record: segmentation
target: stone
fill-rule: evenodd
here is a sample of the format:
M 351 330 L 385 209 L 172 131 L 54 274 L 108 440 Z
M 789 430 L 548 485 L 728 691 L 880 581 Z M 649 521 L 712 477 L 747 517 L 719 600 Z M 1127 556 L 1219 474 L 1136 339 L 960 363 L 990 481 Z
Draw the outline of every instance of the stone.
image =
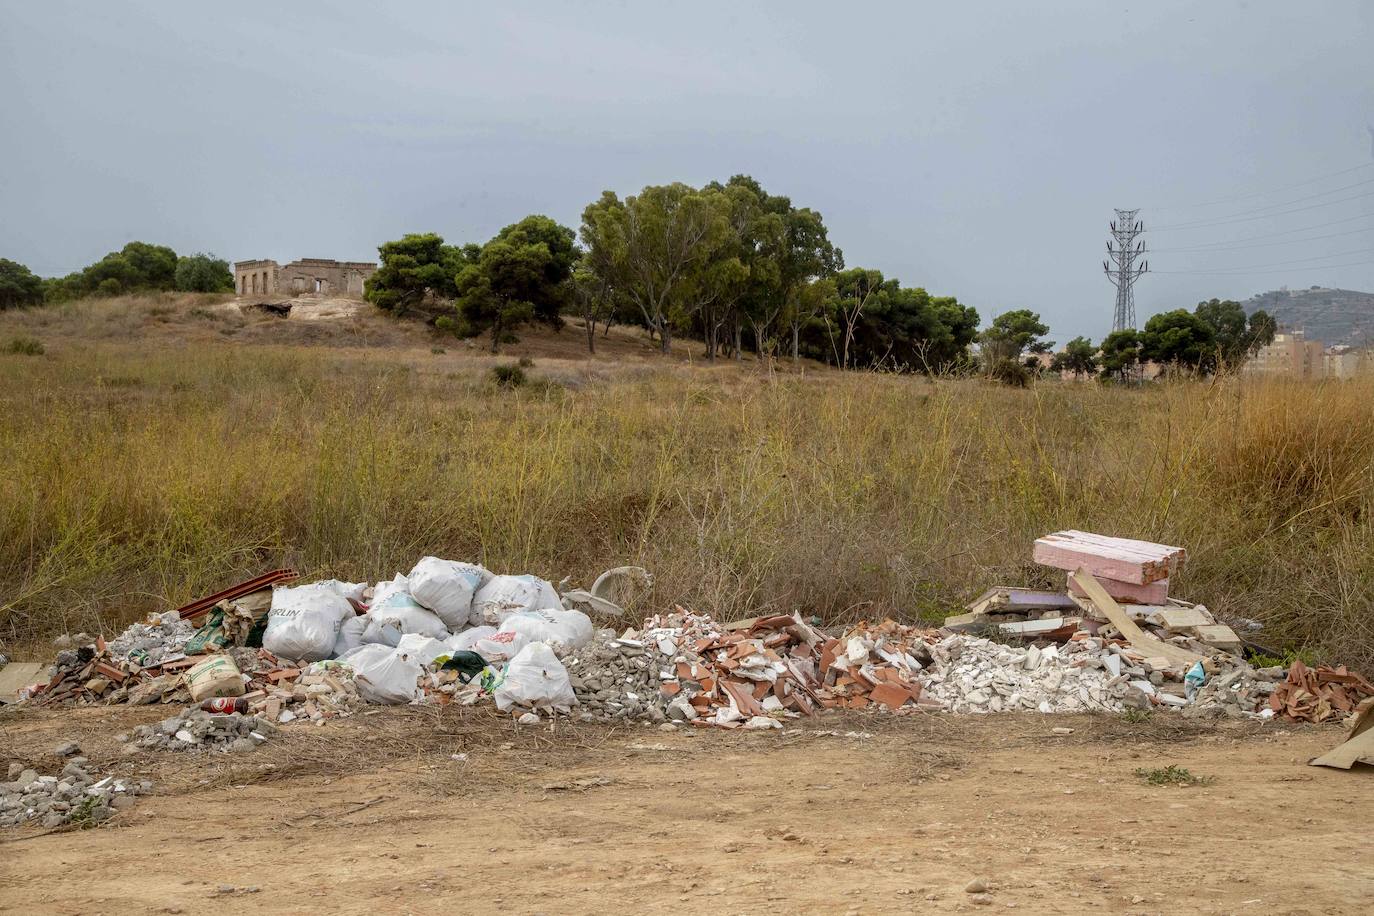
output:
M 71 757 L 80 754 L 80 746 L 78 742 L 73 741 L 69 741 L 58 746 L 54 751 L 55 755 L 61 757 Z
M 229 751 L 232 753 L 245 753 L 250 752 L 256 749 L 257 743 L 252 738 L 246 737 L 241 737 L 233 740 L 229 745 Z
M 976 905 L 991 905 L 994 901 L 993 897 L 989 894 L 985 893 L 975 893 L 968 898 L 970 902 Z
M 988 889 L 988 885 L 986 879 L 979 877 L 975 877 L 964 888 L 965 892 L 971 894 L 979 894 L 986 893 Z
M 8 771 L 8 779 L 10 782 L 14 782 L 24 770 L 24 766 L 16 761 L 9 764 Z

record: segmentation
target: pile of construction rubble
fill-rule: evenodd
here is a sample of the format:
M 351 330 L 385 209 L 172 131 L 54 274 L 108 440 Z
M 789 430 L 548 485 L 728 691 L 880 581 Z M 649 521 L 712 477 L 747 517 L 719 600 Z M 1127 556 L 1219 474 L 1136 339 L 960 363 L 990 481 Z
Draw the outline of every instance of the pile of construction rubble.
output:
M 252 752 L 276 731 L 276 726 L 266 719 L 251 715 L 214 713 L 195 707 L 188 707 L 178 715 L 169 717 L 154 725 L 140 725 L 133 730 L 132 735 L 119 736 L 140 748 L 181 751 L 198 750 L 240 753 Z
M 1169 595 L 1169 582 L 1187 558 L 1182 548 L 1066 530 L 1035 541 L 1035 561 L 1068 574 L 1063 590 L 993 587 L 939 628 L 866 622 L 827 632 L 797 613 L 726 622 L 679 608 L 622 631 L 595 628 L 591 616 L 624 618 L 609 582 L 648 585 L 652 578 L 634 566 L 608 571 L 590 591 L 558 589 L 534 576 L 497 575 L 475 564 L 425 557 L 409 573 L 372 586 L 330 580 L 297 586 L 291 570 L 278 570 L 140 623 L 111 640 L 69 638 L 45 680 L 28 685 L 20 694 L 36 705 L 88 703 L 181 704 L 185 711 L 130 736 L 136 748 L 248 750 L 267 740 L 278 725 L 346 717 L 369 703 L 492 703 L 524 722 L 573 713 L 586 720 L 637 720 L 663 725 L 766 729 L 827 709 L 946 710 L 957 714 L 1179 708 L 1188 716 L 1320 719 L 1353 708 L 1374 686 L 1344 669 L 1254 668 L 1244 659 L 1244 639 L 1204 608 Z
M 67 759 L 58 775 L 41 775 L 35 770 L 16 762 L 9 765 L 8 781 L 0 784 L 0 826 L 15 826 L 29 822 L 38 822 L 42 827 L 52 828 L 71 823 L 94 825 L 107 820 L 114 811 L 132 806 L 135 796 L 152 790 L 152 782 L 145 780 L 118 779 L 112 776 L 99 777 L 89 772 L 87 759 L 73 742 L 57 749 L 56 755 Z

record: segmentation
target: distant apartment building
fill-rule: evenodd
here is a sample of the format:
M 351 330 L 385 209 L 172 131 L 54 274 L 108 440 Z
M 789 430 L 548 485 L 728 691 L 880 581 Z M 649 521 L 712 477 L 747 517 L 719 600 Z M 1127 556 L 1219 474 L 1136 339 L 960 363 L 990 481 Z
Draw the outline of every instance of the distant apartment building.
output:
M 1374 367 L 1371 363 L 1369 351 L 1346 345 L 1339 345 L 1327 349 L 1324 354 L 1324 377 L 1331 379 L 1349 379 Z
M 1324 348 L 1320 341 L 1307 339 L 1302 331 L 1283 331 L 1276 334 L 1272 343 L 1259 351 L 1246 367 L 1246 371 L 1253 374 L 1302 380 L 1349 379 L 1364 372 L 1374 370 L 1374 354 L 1368 349 L 1342 345 Z
M 1304 380 L 1320 379 L 1326 376 L 1323 344 L 1319 341 L 1307 339 L 1302 331 L 1280 331 L 1270 344 L 1262 348 L 1246 366 L 1247 371 L 1254 374 Z

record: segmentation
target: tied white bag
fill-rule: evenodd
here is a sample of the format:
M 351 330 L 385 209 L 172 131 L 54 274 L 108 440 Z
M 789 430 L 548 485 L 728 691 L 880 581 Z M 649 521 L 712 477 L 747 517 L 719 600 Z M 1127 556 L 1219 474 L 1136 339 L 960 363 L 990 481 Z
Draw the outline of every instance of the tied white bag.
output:
M 512 614 L 501 626 L 498 633 L 510 633 L 525 637 L 525 644 L 537 641 L 546 643 L 560 656 L 579 648 L 590 640 L 594 629 L 590 618 L 584 613 L 574 610 L 534 610 Z
M 465 630 L 449 638 L 446 643 L 452 652 L 465 651 L 476 651 L 474 647 L 476 643 L 495 634 L 497 628 L 490 626 L 477 626 Z
M 432 557 L 423 557 L 411 571 L 409 578 L 410 593 L 418 603 L 434 612 L 450 630 L 457 630 L 469 623 L 472 610 L 473 596 L 482 585 L 492 577 L 490 572 L 478 565 Z
M 563 610 L 563 605 L 552 585 L 547 581 L 531 575 L 514 576 L 502 575 L 493 577 L 478 590 L 473 599 L 472 620 L 474 624 L 501 625 L 511 614 L 523 611 L 547 609 Z
M 540 642 L 532 642 L 525 646 L 506 666 L 503 679 L 494 696 L 498 709 L 505 711 L 513 706 L 525 707 L 554 706 L 570 707 L 578 704 L 567 671 L 549 646 Z
M 430 637 L 417 634 L 405 634 L 400 639 L 397 645 L 397 650 L 409 655 L 421 665 L 427 667 L 439 656 L 453 654 L 446 642 Z
M 398 573 L 392 581 L 377 584 L 368 614 L 379 624 L 396 623 L 403 634 L 412 633 L 443 639 L 450 635 L 442 620 L 436 615 L 419 604 L 409 592 L 408 579 Z
M 391 705 L 411 702 L 419 696 L 418 680 L 424 673 L 420 663 L 406 652 L 381 645 L 363 645 L 338 660 L 354 669 L 354 681 L 361 696 L 368 702 Z
M 334 648 L 333 654 L 336 658 L 349 652 L 364 644 L 363 637 L 369 622 L 367 617 L 355 615 L 343 621 L 340 627 Z
M 331 657 L 333 653 L 341 625 L 355 613 L 348 597 L 361 597 L 363 586 L 331 580 L 327 580 L 296 587 L 277 586 L 273 589 L 272 600 L 263 637 L 263 648 L 282 658 L 316 661 Z

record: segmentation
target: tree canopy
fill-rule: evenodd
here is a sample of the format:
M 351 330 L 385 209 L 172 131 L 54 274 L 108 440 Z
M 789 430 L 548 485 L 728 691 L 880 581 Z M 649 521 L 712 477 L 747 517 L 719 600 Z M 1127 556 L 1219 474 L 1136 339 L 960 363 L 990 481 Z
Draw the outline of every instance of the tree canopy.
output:
M 1076 379 L 1086 375 L 1092 375 L 1098 369 L 1098 359 L 1096 349 L 1087 337 L 1079 336 L 1069 341 L 1061 352 L 1056 355 L 1051 365 L 1052 371 L 1071 372 Z
M 180 291 L 213 293 L 234 291 L 234 278 L 227 261 L 215 258 L 213 254 L 197 253 L 193 255 L 178 257 L 174 274 L 175 288 Z
M 1201 317 L 1182 309 L 1152 315 L 1140 336 L 1141 358 L 1164 365 L 1206 373 L 1216 368 L 1217 350 L 1216 333 L 1211 325 Z
M 44 298 L 44 284 L 41 278 L 32 273 L 27 266 L 7 259 L 0 258 L 0 310 L 32 306 L 41 304 Z
M 1025 352 L 1046 353 L 1053 349 L 1053 342 L 1042 339 L 1049 329 L 1040 319 L 1039 314 L 1027 309 L 1018 309 L 1005 312 L 995 317 L 990 326 L 978 336 L 985 361 L 990 365 L 1003 360 L 1018 361 Z
M 480 249 L 479 253 L 456 274 L 454 281 L 458 311 L 462 320 L 455 326 L 473 333 L 487 331 L 491 334 L 491 351 L 497 352 L 501 343 L 521 324 L 535 319 L 561 327 L 560 310 L 570 298 L 569 282 L 575 261 L 574 232 L 546 216 L 533 215 L 507 227 Z
M 175 278 L 178 259 L 175 251 L 169 247 L 134 241 L 125 245 L 120 251 L 111 253 L 80 271 L 46 282 L 46 297 L 52 301 L 63 301 L 92 295 L 111 296 L 144 291 L 171 290 L 176 288 Z
M 1209 326 L 1213 333 L 1216 349 L 1216 361 L 1219 366 L 1235 368 L 1254 356 L 1259 349 L 1272 342 L 1278 326 L 1273 318 L 1263 310 L 1258 310 L 1247 318 L 1242 305 L 1234 300 L 1219 300 L 1214 298 L 1196 305 L 1194 314 Z
M 441 236 L 435 233 L 405 234 L 402 239 L 379 246 L 380 265 L 365 283 L 365 298 L 384 310 L 400 312 L 418 308 L 430 298 L 452 300 L 457 296 L 456 277 L 467 266 L 475 261 L 481 249 L 475 245 L 457 246 L 445 244 Z
M 1133 328 L 1111 332 L 1102 342 L 1100 360 L 1102 377 L 1129 381 L 1141 361 L 1141 348 L 1140 333 Z

